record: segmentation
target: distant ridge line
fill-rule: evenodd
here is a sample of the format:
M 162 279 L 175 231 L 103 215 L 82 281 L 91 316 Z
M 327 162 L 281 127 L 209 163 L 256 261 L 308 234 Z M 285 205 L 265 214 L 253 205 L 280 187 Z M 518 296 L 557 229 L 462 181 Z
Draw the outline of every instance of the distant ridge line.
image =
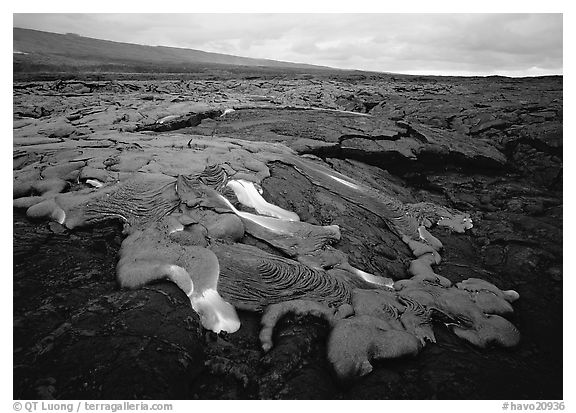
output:
M 98 39 L 84 36 L 74 33 L 62 34 L 15 27 L 13 31 L 13 50 L 18 52 L 19 57 L 26 57 L 27 62 L 43 65 L 55 65 L 62 64 L 82 67 L 103 64 L 152 64 L 164 66 L 177 65 L 220 64 L 228 65 L 279 68 L 328 70 L 342 70 L 334 68 L 309 64 L 245 57 L 186 48 L 167 46 L 153 46 Z

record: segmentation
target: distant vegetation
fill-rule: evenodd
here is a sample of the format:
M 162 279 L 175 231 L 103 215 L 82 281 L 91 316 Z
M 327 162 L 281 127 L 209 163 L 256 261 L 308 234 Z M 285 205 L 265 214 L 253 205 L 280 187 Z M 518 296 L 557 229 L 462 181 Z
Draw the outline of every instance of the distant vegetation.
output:
M 211 80 L 236 78 L 241 79 L 268 79 L 286 76 L 293 78 L 320 77 L 352 82 L 367 80 L 398 79 L 408 79 L 432 82 L 443 77 L 433 76 L 414 76 L 399 74 L 337 69 L 319 66 L 262 59 L 255 59 L 188 49 L 157 46 L 148 46 L 108 41 L 84 37 L 74 33 L 59 34 L 27 29 L 13 28 L 13 75 L 15 81 L 50 80 L 64 79 L 89 80 L 126 80 L 130 79 L 151 80 Z
M 13 28 L 14 37 L 13 50 L 21 53 L 13 53 L 13 67 L 15 79 L 34 77 L 34 74 L 66 73 L 70 74 L 105 73 L 139 73 L 143 74 L 178 73 L 204 77 L 218 75 L 218 71 L 225 76 L 253 73 L 259 76 L 274 72 L 303 73 L 329 70 L 335 72 L 340 70 L 318 66 L 262 59 L 255 59 L 188 49 L 157 46 L 148 46 L 108 41 L 84 37 L 74 33 L 60 34 L 17 28 Z

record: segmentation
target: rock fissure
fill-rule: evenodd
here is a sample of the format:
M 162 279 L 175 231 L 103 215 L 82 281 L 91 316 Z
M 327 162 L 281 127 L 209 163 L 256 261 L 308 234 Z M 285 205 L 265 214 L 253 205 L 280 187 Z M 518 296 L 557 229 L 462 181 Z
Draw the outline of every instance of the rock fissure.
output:
M 241 82 L 96 82 L 84 92 L 74 92 L 83 84 L 38 82 L 15 90 L 14 206 L 36 222 L 25 227 L 15 220 L 16 232 L 46 233 L 45 241 L 59 248 L 15 248 L 15 291 L 29 291 L 36 281 L 44 294 L 15 294 L 15 310 L 29 297 L 29 314 L 15 317 L 16 352 L 15 382 L 19 397 L 110 396 L 114 388 L 125 396 L 190 397 L 190 392 L 207 397 L 290 397 L 297 394 L 335 395 L 362 394 L 375 383 L 397 397 L 401 385 L 427 398 L 440 391 L 448 366 L 461 365 L 479 384 L 449 387 L 457 394 L 494 394 L 497 366 L 520 382 L 529 383 L 533 374 L 517 363 L 521 359 L 553 383 L 554 374 L 540 355 L 555 345 L 535 336 L 547 329 L 557 333 L 559 323 L 542 315 L 560 309 L 555 300 L 544 306 L 539 297 L 557 297 L 561 287 L 561 226 L 549 224 L 562 216 L 561 204 L 545 185 L 561 181 L 561 143 L 550 124 L 561 118 L 561 109 L 523 119 L 512 111 L 474 116 L 474 111 L 495 108 L 481 101 L 481 92 L 469 105 L 463 99 L 474 86 L 446 82 L 417 84 L 415 80 L 380 83 L 378 92 L 366 83 L 361 95 L 355 83 L 325 82 L 284 79 L 262 86 L 260 78 Z M 43 317 L 72 325 L 50 344 L 50 357 L 35 359 L 27 342 L 38 343 L 43 337 L 23 339 L 23 333 L 44 324 Z M 112 220 L 123 220 L 124 230 L 102 256 L 98 251 L 101 235 L 95 232 L 93 245 L 81 228 L 97 230 Z M 122 286 L 147 288 L 105 290 L 97 274 L 114 272 L 110 248 L 120 250 L 115 272 Z M 526 137 L 538 128 L 551 130 L 546 142 L 532 145 L 532 138 L 511 136 L 522 120 Z M 289 312 L 328 319 L 329 328 L 304 317 L 296 329 L 289 318 L 274 327 Z M 48 257 L 60 250 L 71 257 L 60 260 L 62 270 L 50 270 Z M 514 323 L 521 328 L 525 345 L 505 353 L 491 351 L 492 346 L 516 347 L 520 337 Z M 130 348 L 141 348 L 152 330 L 161 340 L 143 347 L 136 357 Z M 467 106 L 452 118 L 439 113 L 451 105 Z M 272 310 L 277 313 L 261 332 L 258 320 Z M 41 106 L 52 109 L 42 117 L 21 119 L 28 109 L 42 115 Z M 60 247 L 70 241 L 92 246 L 79 255 L 80 248 Z M 204 339 L 202 329 L 221 331 L 216 340 Z M 38 311 L 38 300 L 55 296 L 50 306 Z M 269 337 L 265 354 L 259 348 L 259 334 Z M 81 303 L 88 301 L 103 308 L 88 311 Z M 461 343 L 489 349 L 478 354 Z M 478 356 L 493 369 L 484 374 Z M 222 84 L 228 84 L 226 94 L 213 94 Z M 95 90 L 110 99 L 91 100 Z M 335 387 L 332 373 L 347 387 Z M 82 107 L 69 94 L 82 95 Z M 18 235 L 17 241 L 25 246 L 28 238 Z M 491 283 L 476 279 L 470 276 L 488 277 Z M 129 380 L 120 384 L 119 371 Z M 546 155 L 555 166 L 546 168 Z M 27 266 L 22 259 L 37 258 Z M 272 377 L 279 385 L 266 385 Z

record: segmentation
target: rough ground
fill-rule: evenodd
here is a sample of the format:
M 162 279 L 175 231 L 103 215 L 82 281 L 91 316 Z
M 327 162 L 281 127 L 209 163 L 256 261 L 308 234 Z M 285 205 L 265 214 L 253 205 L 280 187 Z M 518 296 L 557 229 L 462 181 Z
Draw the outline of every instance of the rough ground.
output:
M 287 399 L 562 399 L 562 141 L 563 107 L 562 78 L 502 79 L 357 76 L 352 79 L 342 76 L 307 78 L 280 77 L 209 81 L 69 81 L 14 83 L 14 176 L 25 170 L 46 167 L 44 159 L 59 157 L 80 162 L 105 154 L 116 160 L 105 167 L 111 175 L 133 170 L 151 171 L 153 162 L 143 148 L 141 157 L 122 164 L 122 153 L 136 150 L 150 139 L 177 134 L 281 143 L 303 155 L 316 155 L 333 169 L 407 203 L 428 201 L 470 213 L 475 226 L 461 235 L 437 226 L 430 231 L 444 243 L 443 260 L 435 271 L 454 282 L 475 276 L 520 293 L 512 320 L 523 336 L 518 348 L 479 350 L 456 337 L 442 323 L 434 326 L 437 343 L 427 345 L 417 357 L 378 363 L 372 373 L 352 385 L 339 386 L 326 360 L 327 325 L 319 319 L 286 317 L 275 330 L 273 349 L 265 355 L 258 340 L 260 313 L 239 312 L 243 327 L 236 333 L 218 335 L 204 330 L 184 294 L 170 282 L 159 282 L 134 291 L 119 289 L 115 279 L 117 256 L 122 238 L 122 226 L 113 222 L 71 231 L 57 224 L 30 220 L 21 210 L 14 209 L 14 398 L 38 398 Z M 412 257 L 407 246 L 372 213 L 312 182 L 283 162 L 269 162 L 270 176 L 261 181 L 266 200 L 298 214 L 304 222 L 341 226 L 342 238 L 337 246 L 357 269 L 397 279 L 408 278 L 406 271 Z M 242 242 L 282 255 L 248 235 Z

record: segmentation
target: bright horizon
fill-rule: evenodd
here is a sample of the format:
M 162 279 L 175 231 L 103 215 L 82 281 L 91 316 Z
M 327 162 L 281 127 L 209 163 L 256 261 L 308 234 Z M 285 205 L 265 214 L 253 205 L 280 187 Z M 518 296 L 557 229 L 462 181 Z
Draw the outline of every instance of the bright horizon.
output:
M 388 72 L 421 75 L 478 76 L 500 75 L 515 77 L 563 74 L 563 18 L 562 14 L 262 14 L 63 14 L 17 14 L 13 14 L 13 26 L 57 33 L 73 33 L 87 37 L 136 44 L 185 48 L 245 57 L 311 64 L 342 69 Z

